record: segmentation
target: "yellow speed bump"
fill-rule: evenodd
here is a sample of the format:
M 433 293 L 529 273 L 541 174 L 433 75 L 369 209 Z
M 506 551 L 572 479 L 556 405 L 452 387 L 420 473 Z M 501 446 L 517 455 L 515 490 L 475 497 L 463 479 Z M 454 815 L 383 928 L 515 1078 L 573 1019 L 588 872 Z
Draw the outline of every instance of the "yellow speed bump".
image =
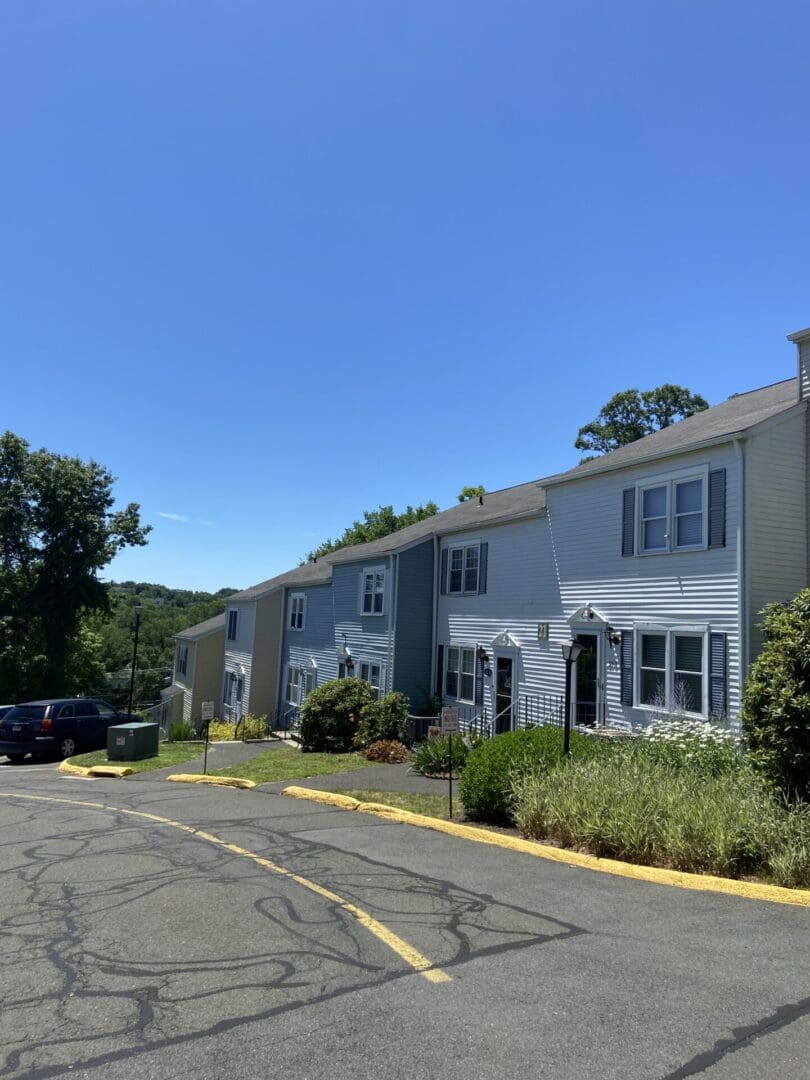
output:
M 430 829 L 460 838 L 567 865 L 655 884 L 694 890 L 720 893 L 746 899 L 771 902 L 810 908 L 810 890 L 794 889 L 757 882 L 743 881 L 634 864 L 595 856 L 477 827 L 425 816 L 377 803 L 364 803 L 346 796 L 291 785 L 281 793 L 294 798 L 305 799 L 383 817 L 389 821 Z
M 212 776 L 201 774 L 173 774 L 167 777 L 168 781 L 187 783 L 204 784 L 242 789 L 249 789 L 256 786 L 255 782 L 244 778 L 220 776 Z
M 90 767 L 87 771 L 89 776 L 94 777 L 121 778 L 132 774 L 133 770 L 127 766 L 98 765 Z
M 66 760 L 63 760 L 58 767 L 58 771 L 61 773 L 86 777 L 90 774 L 89 768 L 75 765 Z

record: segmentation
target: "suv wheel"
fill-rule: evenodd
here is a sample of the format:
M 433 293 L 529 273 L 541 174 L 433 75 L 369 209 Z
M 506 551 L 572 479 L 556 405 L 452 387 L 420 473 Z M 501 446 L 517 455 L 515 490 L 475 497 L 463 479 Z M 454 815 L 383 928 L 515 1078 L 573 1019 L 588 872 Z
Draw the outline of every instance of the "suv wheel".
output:
M 70 736 L 66 736 L 61 739 L 58 745 L 58 754 L 60 758 L 64 759 L 75 755 L 76 751 L 76 741 L 74 737 Z

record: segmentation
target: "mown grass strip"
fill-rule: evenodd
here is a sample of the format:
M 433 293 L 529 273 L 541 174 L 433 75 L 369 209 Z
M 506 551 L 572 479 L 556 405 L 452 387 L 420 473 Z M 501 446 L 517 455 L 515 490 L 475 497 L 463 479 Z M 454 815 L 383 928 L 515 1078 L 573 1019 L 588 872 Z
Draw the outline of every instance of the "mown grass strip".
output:
M 223 776 L 236 776 L 251 780 L 257 784 L 290 780 L 310 779 L 319 776 L 364 769 L 376 763 L 370 762 L 358 754 L 305 753 L 286 747 L 279 747 L 264 751 L 248 761 L 239 764 L 210 771 L 210 775 Z

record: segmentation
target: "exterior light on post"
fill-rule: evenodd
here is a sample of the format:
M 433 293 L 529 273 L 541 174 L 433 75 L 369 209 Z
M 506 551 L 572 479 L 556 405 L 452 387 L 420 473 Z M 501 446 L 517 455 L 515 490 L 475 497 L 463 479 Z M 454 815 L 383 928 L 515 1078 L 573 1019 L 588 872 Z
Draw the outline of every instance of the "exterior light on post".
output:
M 575 641 L 570 640 L 561 643 L 561 651 L 566 665 L 565 684 L 564 745 L 564 755 L 570 755 L 571 706 L 571 677 L 572 669 L 583 649 L 582 645 Z
M 131 714 L 133 699 L 134 686 L 138 645 L 140 620 L 143 609 L 143 604 L 137 604 L 134 609 L 135 613 L 134 642 L 131 675 L 129 691 L 127 714 Z

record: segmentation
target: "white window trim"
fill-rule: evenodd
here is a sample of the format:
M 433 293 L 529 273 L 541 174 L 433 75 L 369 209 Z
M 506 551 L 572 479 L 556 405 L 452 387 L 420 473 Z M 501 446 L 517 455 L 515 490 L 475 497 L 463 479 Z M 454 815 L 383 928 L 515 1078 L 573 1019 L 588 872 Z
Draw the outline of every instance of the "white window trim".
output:
M 362 671 L 363 665 L 367 665 L 369 669 L 369 678 L 362 681 L 367 681 L 372 688 L 377 690 L 378 699 L 382 698 L 385 694 L 386 666 L 384 661 L 376 658 L 366 657 L 358 657 L 355 662 L 355 678 L 363 679 Z M 371 670 L 373 666 L 379 667 L 379 686 L 375 687 L 371 679 Z
M 234 641 L 238 640 L 239 633 L 240 613 L 239 609 L 228 609 L 226 620 L 226 641 Z M 234 632 L 231 637 L 229 633 L 231 622 L 231 615 L 235 616 L 233 621 L 234 625 Z
M 442 696 L 466 705 L 475 705 L 475 695 L 477 652 L 478 646 L 474 644 L 453 642 L 444 644 L 444 666 Z M 463 663 L 462 651 L 470 651 L 473 656 L 472 681 L 472 696 L 468 698 L 461 696 Z M 447 679 L 449 656 L 449 649 L 457 649 L 459 654 L 457 674 L 458 678 L 458 689 L 455 697 L 447 692 Z
M 307 598 L 305 593 L 291 593 L 289 597 L 288 610 L 287 626 L 290 631 L 297 632 L 301 632 L 305 629 L 306 623 L 306 616 Z M 294 617 L 294 610 L 299 600 L 301 605 L 300 612 L 301 626 L 293 625 Z
M 445 585 L 445 594 L 449 596 L 467 596 L 479 594 L 481 578 L 481 547 L 483 543 L 479 540 L 462 543 L 456 543 L 449 545 L 444 549 L 447 553 L 447 565 Z M 466 581 L 466 552 L 471 549 L 477 549 L 478 555 L 478 561 L 476 571 L 476 586 L 474 590 L 465 589 Z M 461 580 L 463 587 L 459 590 L 451 590 L 452 557 L 453 551 L 462 551 Z
M 691 469 L 684 469 L 637 481 L 635 491 L 635 525 L 636 551 L 639 557 L 648 557 L 708 550 L 709 472 L 708 464 Z M 678 546 L 674 543 L 676 523 L 674 492 L 676 485 L 691 480 L 702 480 L 702 543 Z M 643 495 L 645 490 L 666 486 L 667 507 L 666 511 L 667 547 L 644 550 L 643 509 Z
M 665 701 L 663 711 L 667 712 L 679 709 L 677 701 L 673 700 L 674 651 L 674 637 L 678 635 L 700 637 L 703 643 L 701 676 L 702 682 L 702 711 L 690 710 L 683 710 L 686 716 L 708 720 L 710 687 L 709 670 L 709 643 L 710 627 L 706 624 L 684 624 L 636 623 L 634 627 L 633 658 L 633 682 L 634 708 L 653 714 L 662 712 L 661 706 L 641 704 L 641 662 L 642 654 L 641 639 L 643 634 L 663 634 L 665 638 Z
M 178 675 L 187 676 L 188 670 L 189 647 L 186 645 L 178 645 L 177 672 Z
M 384 616 L 386 612 L 386 590 L 387 582 L 386 567 L 382 565 L 374 567 L 364 567 L 361 572 L 360 584 L 359 611 L 360 615 L 365 618 L 375 618 Z M 374 606 L 374 597 L 379 594 L 382 598 L 380 611 L 365 611 L 364 606 L 366 581 L 368 577 L 373 577 L 371 597 L 372 610 Z M 376 590 L 376 575 L 382 575 L 382 590 Z

